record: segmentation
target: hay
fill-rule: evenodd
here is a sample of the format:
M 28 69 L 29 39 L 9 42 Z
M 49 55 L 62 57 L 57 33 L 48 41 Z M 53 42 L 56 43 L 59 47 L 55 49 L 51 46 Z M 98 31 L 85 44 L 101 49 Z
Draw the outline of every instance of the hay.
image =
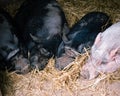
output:
M 100 1 L 96 0 L 58 0 L 60 3 L 62 7 L 63 5 L 63 11 L 64 9 L 67 18 L 70 25 L 71 26 L 86 14 L 89 12 L 96 11 L 104 12 L 111 16 L 111 17 L 114 23 L 115 22 L 120 21 L 120 4 L 119 0 L 98 0 Z
M 105 75 L 106 74 L 102 74 L 97 78 L 93 80 L 85 80 L 81 77 L 80 76 L 80 72 L 81 68 L 84 64 L 87 57 L 88 57 L 88 53 L 80 55 L 76 58 L 74 62 L 73 62 L 62 70 L 63 71 L 60 71 L 54 68 L 54 59 L 51 58 L 46 68 L 42 71 L 34 70 L 31 72 L 27 74 L 23 75 L 19 75 L 14 72 L 10 73 L 6 72 L 0 72 L 0 88 L 4 96 L 119 96 L 120 92 L 120 70 L 114 73 Z M 62 7 L 65 12 L 69 25 L 70 26 L 71 26 L 87 13 L 93 11 L 99 11 L 104 12 L 110 15 L 114 23 L 115 22 L 120 21 L 120 4 L 119 0 L 58 0 Z M 19 2 L 8 5 L 5 9 L 13 16 L 14 16 L 18 8 L 23 0 Z
M 2 74 L 1 82 L 3 83 L 0 83 L 5 85 L 2 85 L 2 92 L 4 92 L 4 95 L 7 96 L 92 96 L 118 96 L 119 92 L 120 92 L 119 90 L 120 86 L 118 86 L 116 89 L 116 85 L 119 85 L 120 85 L 120 76 L 120 71 L 115 72 L 117 73 L 107 74 L 108 75 L 103 74 L 97 78 L 93 80 L 85 80 L 81 78 L 80 77 L 79 73 L 80 73 L 81 66 L 85 63 L 85 58 L 86 60 L 87 56 L 88 55 L 84 54 L 76 58 L 76 60 L 66 67 L 64 70 L 60 71 L 54 68 L 54 59 L 50 59 L 48 64 L 46 68 L 42 71 L 34 70 L 31 72 L 25 75 L 19 75 L 15 73 L 14 72 L 10 73 L 5 72 L 5 74 Z M 112 90 L 113 92 L 109 91 Z M 105 95 L 108 94 L 110 95 Z M 113 89 L 114 87 L 114 91 Z M 113 87 L 110 87 L 111 86 Z

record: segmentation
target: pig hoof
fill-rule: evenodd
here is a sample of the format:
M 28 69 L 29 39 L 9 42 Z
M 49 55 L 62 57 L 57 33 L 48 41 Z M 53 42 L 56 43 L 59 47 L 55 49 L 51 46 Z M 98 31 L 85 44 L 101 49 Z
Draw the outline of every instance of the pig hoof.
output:
M 88 70 L 84 70 L 82 71 L 81 72 L 81 76 L 85 79 L 89 79 L 90 75 Z

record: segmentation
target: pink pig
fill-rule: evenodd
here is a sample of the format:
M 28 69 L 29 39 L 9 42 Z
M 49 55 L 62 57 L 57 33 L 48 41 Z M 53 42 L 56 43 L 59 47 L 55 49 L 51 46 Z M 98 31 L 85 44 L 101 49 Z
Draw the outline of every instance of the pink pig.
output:
M 114 24 L 108 28 L 102 33 L 99 33 L 97 36 L 93 46 L 92 45 L 91 54 L 87 62 L 83 67 L 81 71 L 81 75 L 85 78 L 90 79 L 92 79 L 98 76 L 100 72 L 101 73 L 111 73 L 115 71 L 120 68 L 120 22 L 119 22 L 115 24 Z

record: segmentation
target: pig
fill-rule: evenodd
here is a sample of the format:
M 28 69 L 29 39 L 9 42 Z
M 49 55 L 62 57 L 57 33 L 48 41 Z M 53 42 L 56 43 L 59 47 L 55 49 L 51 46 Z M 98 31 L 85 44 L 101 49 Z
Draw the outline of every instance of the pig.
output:
M 66 53 L 62 54 L 62 56 L 58 58 L 56 56 L 55 61 L 55 66 L 58 70 L 62 70 L 69 64 L 74 61 L 76 57 L 80 55 L 81 54 L 72 48 L 68 46 L 65 46 L 65 52 Z
M 13 71 L 13 70 L 17 70 L 17 66 L 16 68 L 17 63 L 15 64 L 12 63 L 16 60 L 16 61 L 18 60 L 14 59 L 20 55 L 20 50 L 19 46 L 18 39 L 15 34 L 15 31 L 17 31 L 17 29 L 14 25 L 13 19 L 12 18 L 5 10 L 1 9 L 0 10 L 0 62 L 1 60 L 0 69 L 3 70 L 8 69 L 9 72 L 9 69 Z
M 12 21 L 12 17 L 6 12 L 2 9 L 0 9 L 0 39 L 1 37 L 0 42 L 0 61 L 8 61 L 6 62 L 10 61 L 10 59 L 16 55 L 19 51 L 18 44 L 18 40 L 14 33 L 12 33 L 16 30 L 13 26 Z
M 94 43 L 91 49 L 90 56 L 86 63 L 83 67 L 81 71 L 81 74 L 84 78 L 89 79 L 93 79 L 99 75 L 99 73 L 105 73 L 105 74 L 114 72 L 120 68 L 120 43 L 119 39 L 120 35 L 120 22 L 118 22 L 114 24 L 108 28 L 103 32 L 98 34 Z
M 64 42 L 63 40 L 64 44 L 63 42 L 62 44 L 59 48 L 58 53 L 58 58 L 62 53 L 61 51 L 64 45 L 67 46 L 69 46 L 74 49 L 78 52 L 81 53 L 85 53 L 84 47 L 87 48 L 92 46 L 96 37 L 98 33 L 103 31 L 107 28 L 112 24 L 110 17 L 105 13 L 101 12 L 91 12 L 89 13 L 84 16 L 75 24 L 73 26 L 70 30 L 70 31 L 67 35 L 67 41 L 65 37 L 65 40 L 63 36 L 63 38 Z M 84 38 L 85 37 L 87 38 Z
M 18 10 L 17 14 L 16 14 L 14 19 L 16 23 L 19 27 L 19 32 L 16 33 L 16 34 L 20 41 L 22 47 L 23 53 L 26 58 L 29 58 L 31 65 L 32 66 L 36 68 L 37 66 L 39 69 L 43 69 L 43 67 L 41 68 L 40 66 L 45 66 L 46 64 L 46 62 L 42 62 L 52 57 L 53 56 L 55 56 L 57 51 L 58 47 L 62 40 L 62 37 L 63 33 L 66 34 L 69 32 L 68 24 L 65 16 L 63 11 L 56 0 L 25 0 L 25 1 Z M 42 58 L 45 59 L 45 60 L 38 60 Z M 30 53 L 29 55 L 27 54 Z
M 70 30 L 70 32 L 64 37 L 68 37 L 64 39 L 64 38 L 63 36 L 63 41 L 59 46 L 57 56 L 57 58 L 61 58 L 61 59 L 56 59 L 56 66 L 57 66 L 61 67 L 57 69 L 62 69 L 72 61 L 75 60 L 73 58 L 73 57 L 75 58 L 80 52 L 81 54 L 85 53 L 85 48 L 90 50 L 91 46 L 92 46 L 97 35 L 99 33 L 104 30 L 112 24 L 110 18 L 106 13 L 100 12 L 91 12 L 87 14 L 83 17 L 74 25 L 73 26 Z M 63 57 L 64 59 L 65 54 L 68 54 L 67 52 L 69 51 L 65 51 L 65 50 L 69 50 L 65 48 L 68 47 L 69 47 L 70 50 L 71 48 L 72 54 L 74 51 L 76 55 L 73 56 L 73 53 L 71 57 L 69 54 L 69 56 L 67 55 L 67 58 L 70 58 L 66 60 L 68 61 L 62 61 L 62 59 Z M 63 62 L 66 64 L 61 64 Z M 68 52 L 70 53 L 70 51 Z M 72 60 L 71 59 L 72 56 Z
M 23 54 L 19 54 L 19 55 L 14 57 L 14 59 L 12 59 L 12 64 L 16 66 L 14 66 L 14 71 L 18 74 L 26 74 L 31 71 L 30 61 L 28 59 L 23 56 Z

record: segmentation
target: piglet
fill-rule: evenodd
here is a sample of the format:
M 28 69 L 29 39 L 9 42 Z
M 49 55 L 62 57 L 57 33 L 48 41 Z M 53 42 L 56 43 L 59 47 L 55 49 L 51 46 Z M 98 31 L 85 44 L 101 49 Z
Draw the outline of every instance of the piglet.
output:
M 111 25 L 111 20 L 109 16 L 105 13 L 101 12 L 91 12 L 89 13 L 84 16 L 74 25 L 73 26 L 70 30 L 70 32 L 64 37 L 68 37 L 66 38 L 63 37 L 63 41 L 59 46 L 57 53 L 56 61 L 56 67 L 58 68 L 57 66 L 59 66 L 59 70 L 60 69 L 62 69 L 72 61 L 73 61 L 76 56 L 78 56 L 79 53 L 85 53 L 85 48 L 87 49 L 91 49 L 91 45 L 92 46 L 97 35 L 99 33 L 104 30 Z M 72 53 L 72 54 L 70 55 L 66 55 L 69 53 L 67 52 Z M 77 55 L 72 55 L 74 54 L 73 53 L 76 54 L 77 52 Z M 65 58 L 64 60 L 65 56 L 67 56 L 66 60 Z M 69 50 L 68 48 L 69 46 Z M 60 67 L 61 65 L 61 68 Z
M 10 63 L 11 63 L 11 59 L 15 56 L 17 55 L 17 54 L 20 50 L 18 46 L 18 40 L 15 34 L 13 33 L 16 31 L 16 27 L 15 29 L 12 19 L 12 18 L 5 10 L 1 9 L 0 10 L 0 60 L 2 64 L 2 62 L 6 63 L 5 65 L 3 64 L 0 65 L 0 68 L 3 69 L 6 67 L 12 67 L 11 64 L 7 64 Z
M 23 52 L 25 57 L 29 59 L 32 67 L 39 67 L 37 68 L 42 69 L 46 66 L 47 62 L 45 62 L 53 56 L 54 55 L 55 57 L 58 47 L 62 40 L 62 35 L 64 34 L 62 33 L 67 34 L 69 30 L 66 18 L 62 9 L 59 4 L 56 0 L 25 0 L 21 6 L 18 10 L 18 11 L 14 18 L 16 23 L 19 27 L 19 31 L 17 32 L 16 33 L 18 38 L 19 38 L 22 48 Z M 27 54 L 30 53 L 30 55 Z
M 119 69 L 120 67 L 120 39 L 119 41 L 120 33 L 120 22 L 119 22 L 115 24 L 114 24 L 108 28 L 102 33 L 99 33 L 97 36 L 93 46 L 92 47 L 90 56 L 87 62 L 83 67 L 81 73 L 81 74 L 84 78 L 91 79 L 92 79 L 98 76 L 100 72 L 101 73 L 111 73 Z
M 21 65 L 20 62 L 19 63 L 22 54 L 21 53 L 20 51 L 22 50 L 20 49 L 18 39 L 16 35 L 15 34 L 16 30 L 17 32 L 17 27 L 16 27 L 14 22 L 12 18 L 9 14 L 9 13 L 2 9 L 0 9 L 0 70 L 4 70 L 8 69 L 9 72 L 9 70 L 12 71 L 16 71 L 16 70 L 20 72 L 20 73 L 24 73 L 28 72 L 29 66 L 31 64 L 28 64 L 29 60 L 27 58 L 23 57 L 22 57 L 21 61 L 22 61 Z M 18 58 L 20 59 L 17 59 Z M 15 62 L 17 63 L 14 63 Z
M 70 31 L 66 36 L 68 40 L 65 40 L 67 39 L 63 37 L 63 40 L 65 41 L 63 41 L 65 46 L 69 46 L 77 51 L 77 52 L 81 53 L 85 53 L 84 47 L 85 48 L 91 48 L 91 47 L 93 44 L 96 37 L 99 32 L 103 31 L 107 28 L 112 24 L 111 21 L 110 17 L 105 13 L 101 12 L 93 12 L 95 11 L 91 12 L 88 13 L 84 16 L 75 24 L 74 24 L 70 30 Z M 61 51 L 62 49 L 60 45 L 58 52 L 58 56 L 60 56 L 62 54 Z

